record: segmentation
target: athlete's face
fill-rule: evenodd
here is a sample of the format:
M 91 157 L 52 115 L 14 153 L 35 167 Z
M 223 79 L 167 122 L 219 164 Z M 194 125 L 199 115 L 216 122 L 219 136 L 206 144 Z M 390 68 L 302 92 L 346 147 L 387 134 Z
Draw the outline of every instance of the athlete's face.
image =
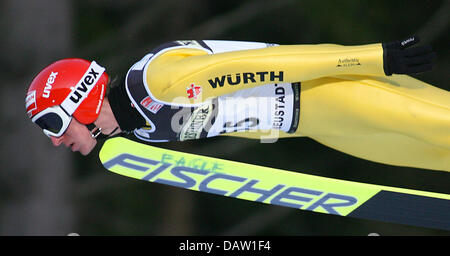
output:
M 92 151 L 95 146 L 97 142 L 91 135 L 87 127 L 79 122 L 73 117 L 72 120 L 65 133 L 60 137 L 50 137 L 52 142 L 54 146 L 58 146 L 62 144 L 69 148 L 74 152 L 79 151 L 83 155 L 87 155 Z

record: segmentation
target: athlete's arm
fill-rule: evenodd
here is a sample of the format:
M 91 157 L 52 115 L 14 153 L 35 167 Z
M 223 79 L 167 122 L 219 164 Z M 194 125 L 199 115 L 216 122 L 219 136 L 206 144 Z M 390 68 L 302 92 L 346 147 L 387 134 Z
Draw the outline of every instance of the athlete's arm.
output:
M 177 99 L 186 102 L 188 98 L 186 91 L 191 84 L 201 87 L 200 101 L 208 98 L 226 94 L 242 89 L 249 88 L 270 83 L 307 81 L 321 77 L 347 74 L 383 76 L 387 74 L 384 59 L 383 48 L 386 44 L 374 44 L 354 46 L 345 46 L 329 44 L 309 45 L 288 45 L 224 52 L 212 54 L 200 49 L 182 48 L 171 50 L 160 55 L 151 62 L 147 70 L 147 84 L 155 97 L 164 101 L 173 101 Z M 194 98 L 188 99 L 193 104 Z

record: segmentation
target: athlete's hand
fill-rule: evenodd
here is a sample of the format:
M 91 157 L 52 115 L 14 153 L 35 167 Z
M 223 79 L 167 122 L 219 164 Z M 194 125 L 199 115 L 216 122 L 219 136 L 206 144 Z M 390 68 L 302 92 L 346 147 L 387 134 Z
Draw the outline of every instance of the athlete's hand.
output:
M 430 70 L 434 66 L 437 56 L 430 45 L 418 46 L 412 46 L 419 42 L 420 40 L 418 36 L 413 36 L 403 40 L 382 44 L 384 53 L 383 56 L 384 73 L 389 76 L 393 74 L 411 74 L 424 72 Z

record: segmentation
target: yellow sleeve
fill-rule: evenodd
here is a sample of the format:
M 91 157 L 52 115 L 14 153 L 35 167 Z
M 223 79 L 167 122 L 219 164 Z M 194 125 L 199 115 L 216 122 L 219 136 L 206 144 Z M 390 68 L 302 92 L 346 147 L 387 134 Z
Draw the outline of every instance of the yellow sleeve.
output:
M 147 68 L 147 84 L 151 92 L 156 98 L 164 101 L 186 103 L 198 103 L 211 97 L 215 97 L 239 90 L 270 83 L 307 81 L 321 77 L 348 74 L 373 75 L 384 75 L 383 66 L 383 53 L 382 44 L 374 44 L 355 46 L 345 46 L 330 44 L 308 45 L 284 45 L 258 49 L 244 50 L 212 54 L 199 49 L 181 48 L 168 51 L 154 58 Z M 187 90 L 192 85 L 202 87 L 197 98 L 188 99 Z

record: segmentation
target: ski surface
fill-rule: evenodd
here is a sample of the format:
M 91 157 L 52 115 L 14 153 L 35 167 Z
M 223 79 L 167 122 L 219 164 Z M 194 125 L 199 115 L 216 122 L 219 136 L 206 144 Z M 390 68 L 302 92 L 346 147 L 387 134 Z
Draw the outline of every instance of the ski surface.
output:
M 450 195 L 446 194 L 399 188 L 348 181 L 312 175 L 215 158 L 160 148 L 140 143 L 121 137 L 107 139 L 100 151 L 99 156 L 102 163 L 105 168 L 118 174 L 141 180 L 158 183 L 235 198 L 323 213 L 402 224 L 446 230 L 450 230 Z

